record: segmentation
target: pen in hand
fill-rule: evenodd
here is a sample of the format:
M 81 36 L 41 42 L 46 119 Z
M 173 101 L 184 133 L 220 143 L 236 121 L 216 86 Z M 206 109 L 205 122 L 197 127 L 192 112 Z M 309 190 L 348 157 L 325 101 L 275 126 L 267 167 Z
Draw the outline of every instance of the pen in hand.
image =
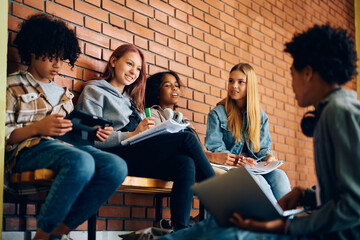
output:
M 145 108 L 145 111 L 146 117 L 151 117 L 151 112 L 150 108 Z

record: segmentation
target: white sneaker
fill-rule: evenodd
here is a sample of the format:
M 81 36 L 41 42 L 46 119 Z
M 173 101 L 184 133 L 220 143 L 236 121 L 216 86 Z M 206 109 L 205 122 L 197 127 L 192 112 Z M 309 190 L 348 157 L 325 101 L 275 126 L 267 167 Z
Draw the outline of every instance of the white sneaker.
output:
M 69 237 L 69 236 L 64 234 L 61 239 L 62 240 L 73 240 L 73 239 Z

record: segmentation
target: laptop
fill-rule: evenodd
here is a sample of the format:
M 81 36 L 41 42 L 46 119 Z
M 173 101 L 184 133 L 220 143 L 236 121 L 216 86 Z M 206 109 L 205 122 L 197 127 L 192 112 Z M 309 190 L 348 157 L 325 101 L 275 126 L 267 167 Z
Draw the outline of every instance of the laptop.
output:
M 255 179 L 253 175 L 250 174 L 246 167 L 241 166 L 231 170 L 226 174 L 214 177 L 204 181 L 192 187 L 193 192 L 197 195 L 206 208 L 213 216 L 220 226 L 230 226 L 231 224 L 228 220 L 236 210 L 244 218 L 249 218 L 259 220 L 271 220 L 294 215 L 304 211 L 303 209 L 283 210 L 277 202 L 273 202 L 269 199 Z

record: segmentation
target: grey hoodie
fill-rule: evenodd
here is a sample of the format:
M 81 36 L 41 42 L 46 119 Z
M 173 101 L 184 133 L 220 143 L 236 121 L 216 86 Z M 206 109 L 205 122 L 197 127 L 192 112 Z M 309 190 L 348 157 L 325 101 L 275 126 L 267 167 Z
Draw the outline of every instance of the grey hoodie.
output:
M 102 117 L 113 122 L 114 131 L 105 142 L 96 142 L 95 146 L 99 148 L 104 148 L 116 146 L 120 145 L 121 141 L 128 138 L 128 132 L 122 132 L 118 131 L 129 123 L 129 117 L 132 112 L 129 97 L 126 93 L 122 94 L 114 87 L 109 83 L 105 80 L 93 80 L 88 82 L 87 82 L 76 104 L 76 108 L 94 115 Z M 143 114 L 139 115 L 143 118 Z

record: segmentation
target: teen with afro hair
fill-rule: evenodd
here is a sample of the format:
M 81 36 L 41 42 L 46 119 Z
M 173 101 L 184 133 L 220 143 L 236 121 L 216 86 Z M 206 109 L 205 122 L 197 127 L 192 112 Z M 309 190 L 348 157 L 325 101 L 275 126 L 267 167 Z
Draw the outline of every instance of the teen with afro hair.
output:
M 23 22 L 21 28 L 14 41 L 18 48 L 22 62 L 29 65 L 27 71 L 21 71 L 11 74 L 7 80 L 6 127 L 6 169 L 7 173 L 29 171 L 45 168 L 54 170 L 57 174 L 39 214 L 37 221 L 37 229 L 34 239 L 68 239 L 67 234 L 81 224 L 98 211 L 102 204 L 107 201 L 121 184 L 127 175 L 127 165 L 123 159 L 113 154 L 105 152 L 88 145 L 82 146 L 71 146 L 55 139 L 57 136 L 61 136 L 72 130 L 72 121 L 63 118 L 73 110 L 72 99 L 74 95 L 66 88 L 61 87 L 52 80 L 60 71 L 65 59 L 73 67 L 80 53 L 80 49 L 74 32 L 68 28 L 65 23 L 42 14 L 32 16 Z M 112 127 L 98 129 L 96 135 L 99 141 L 105 141 Z

